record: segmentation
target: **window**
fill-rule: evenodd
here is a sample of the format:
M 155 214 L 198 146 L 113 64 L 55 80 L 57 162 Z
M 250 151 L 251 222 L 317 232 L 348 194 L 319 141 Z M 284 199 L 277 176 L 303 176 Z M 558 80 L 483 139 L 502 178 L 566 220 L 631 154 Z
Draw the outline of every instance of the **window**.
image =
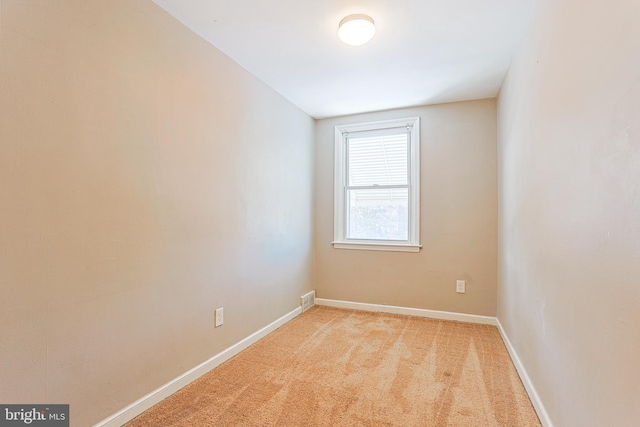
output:
M 339 126 L 335 130 L 334 248 L 343 249 L 356 249 L 418 252 L 420 248 L 419 241 L 419 207 L 419 118 L 407 119 Z

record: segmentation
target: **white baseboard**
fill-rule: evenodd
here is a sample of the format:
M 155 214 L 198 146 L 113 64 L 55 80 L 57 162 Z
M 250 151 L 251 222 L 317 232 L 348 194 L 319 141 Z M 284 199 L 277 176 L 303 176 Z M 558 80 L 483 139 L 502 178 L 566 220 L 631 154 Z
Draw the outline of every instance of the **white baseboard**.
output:
M 386 313 L 407 315 L 444 320 L 450 320 L 457 321 L 480 324 L 485 324 L 497 326 L 497 320 L 495 317 L 475 315 L 442 311 L 394 306 L 354 302 L 328 299 L 322 298 L 316 298 L 316 304 L 324 306 L 374 312 L 382 312 Z
M 500 333 L 516 369 L 533 405 L 536 412 L 543 426 L 544 427 L 553 427 L 553 424 L 530 378 L 515 349 L 511 343 L 499 319 L 497 319 L 497 326 Z
M 165 384 L 116 413 L 94 425 L 94 427 L 119 427 L 126 423 L 161 401 L 229 359 L 267 335 L 294 318 L 302 312 L 300 306 L 261 329 L 228 348 L 222 351 L 204 362 Z
M 161 401 L 229 359 L 286 323 L 301 314 L 302 308 L 298 307 L 261 329 L 165 384 L 114 414 L 97 423 L 93 427 L 119 427 L 126 423 Z M 502 338 L 519 375 L 530 398 L 543 427 L 554 427 L 552 422 L 527 372 L 498 319 L 493 317 L 433 310 L 336 300 L 320 298 L 315 299 L 317 305 L 365 311 L 408 315 L 445 320 L 450 320 L 497 326 Z

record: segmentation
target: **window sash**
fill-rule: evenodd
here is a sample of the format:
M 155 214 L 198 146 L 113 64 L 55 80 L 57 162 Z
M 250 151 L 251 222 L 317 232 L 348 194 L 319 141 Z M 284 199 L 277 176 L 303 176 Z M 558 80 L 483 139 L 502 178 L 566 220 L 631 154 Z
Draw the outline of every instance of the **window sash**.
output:
M 411 203 L 410 191 L 411 183 L 410 173 L 411 169 L 411 135 L 409 131 L 401 127 L 370 131 L 349 133 L 344 134 L 345 154 L 345 172 L 344 193 L 346 219 L 345 228 L 345 240 L 352 240 L 409 242 L 409 234 L 412 219 L 407 206 L 406 211 L 407 220 L 402 222 L 399 206 L 394 206 L 393 201 L 380 198 L 376 207 L 371 202 L 367 208 L 364 203 L 359 206 L 353 206 L 352 196 L 358 195 L 357 191 L 384 194 L 384 190 L 406 189 L 407 205 Z M 354 151 L 366 151 L 359 159 L 362 163 L 369 164 L 358 169 L 360 174 L 372 177 L 372 179 L 361 179 L 365 181 L 392 182 L 389 160 L 387 153 L 392 147 L 385 146 L 388 139 L 390 145 L 400 145 L 401 153 L 405 164 L 401 168 L 400 173 L 404 175 L 400 180 L 407 184 L 395 184 L 349 185 L 355 174 L 351 172 L 352 158 L 356 156 Z M 380 230 L 395 229 L 398 223 L 404 223 L 404 229 L 390 233 L 396 236 L 402 235 L 406 238 L 388 237 L 389 232 L 385 233 Z M 355 233 L 354 228 L 369 228 L 368 232 Z M 359 222 L 351 216 L 360 212 L 361 216 Z M 395 142 L 393 137 L 401 137 Z M 356 146 L 355 141 L 361 142 Z M 381 174 L 380 167 L 384 169 Z M 392 190 L 389 194 L 394 195 Z

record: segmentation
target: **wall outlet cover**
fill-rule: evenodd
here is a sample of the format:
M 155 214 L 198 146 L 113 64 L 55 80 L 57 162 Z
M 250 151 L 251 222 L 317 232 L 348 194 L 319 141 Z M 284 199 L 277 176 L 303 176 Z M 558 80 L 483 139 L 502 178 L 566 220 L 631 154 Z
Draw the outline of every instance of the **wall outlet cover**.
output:
M 216 328 L 223 325 L 224 321 L 223 312 L 223 308 L 221 307 L 215 310 L 215 326 Z

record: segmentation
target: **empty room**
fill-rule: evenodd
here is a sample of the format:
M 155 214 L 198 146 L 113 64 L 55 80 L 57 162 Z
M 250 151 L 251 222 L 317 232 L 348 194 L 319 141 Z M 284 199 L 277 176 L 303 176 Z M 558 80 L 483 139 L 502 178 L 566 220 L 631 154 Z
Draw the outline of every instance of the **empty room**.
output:
M 517 0 L 0 0 L 0 426 L 331 426 L 632 427 L 640 425 L 640 1 Z

